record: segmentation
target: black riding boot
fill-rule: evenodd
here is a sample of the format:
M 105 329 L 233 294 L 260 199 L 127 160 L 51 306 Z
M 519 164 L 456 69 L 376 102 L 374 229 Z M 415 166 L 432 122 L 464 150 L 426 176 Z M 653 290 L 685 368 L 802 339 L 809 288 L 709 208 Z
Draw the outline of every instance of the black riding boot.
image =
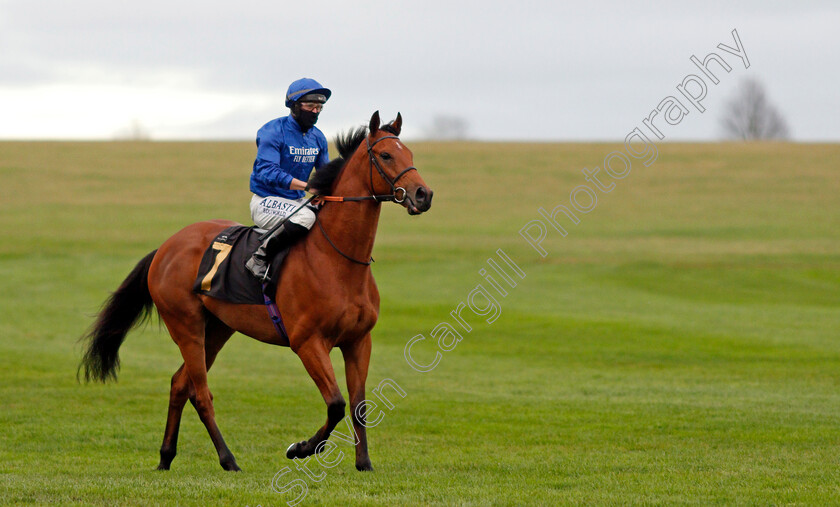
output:
M 274 256 L 283 249 L 287 248 L 309 230 L 305 227 L 291 222 L 287 222 L 282 226 L 269 237 L 265 239 L 252 256 L 246 263 L 246 269 L 252 273 L 259 280 L 264 281 L 269 278 L 268 269 Z

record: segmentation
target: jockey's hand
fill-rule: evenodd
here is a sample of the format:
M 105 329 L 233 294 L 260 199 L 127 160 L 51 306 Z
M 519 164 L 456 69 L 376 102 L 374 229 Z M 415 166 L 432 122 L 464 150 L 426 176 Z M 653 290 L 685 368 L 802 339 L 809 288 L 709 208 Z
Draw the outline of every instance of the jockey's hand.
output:
M 317 196 L 310 203 L 315 206 L 319 206 L 325 202 L 320 196 L 320 192 L 318 189 L 310 187 L 308 183 L 304 190 L 315 196 Z

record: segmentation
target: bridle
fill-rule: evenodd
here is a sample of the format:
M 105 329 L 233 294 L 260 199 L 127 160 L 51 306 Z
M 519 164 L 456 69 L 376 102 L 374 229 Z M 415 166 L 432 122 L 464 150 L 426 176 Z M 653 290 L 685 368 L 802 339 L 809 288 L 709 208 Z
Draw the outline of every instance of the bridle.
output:
M 372 197 L 379 202 L 382 202 L 373 195 L 373 167 L 375 167 L 382 178 L 389 184 L 392 192 L 390 198 L 386 197 L 384 200 L 392 200 L 396 203 L 403 203 L 408 196 L 404 187 L 397 187 L 396 185 L 399 179 L 411 170 L 417 171 L 416 166 L 410 166 L 401 171 L 392 181 L 384 171 L 378 161 L 373 151 L 373 146 L 386 139 L 394 139 L 399 140 L 398 136 L 394 135 L 388 136 L 384 136 L 378 139 L 371 144 L 369 138 L 366 139 L 368 155 L 371 163 L 369 179 Z M 402 198 L 397 198 L 397 192 L 402 190 Z
M 414 204 L 412 199 L 408 195 L 404 187 L 398 187 L 397 183 L 399 179 L 411 170 L 417 170 L 416 166 L 409 166 L 402 171 L 392 180 L 385 172 L 377 160 L 372 148 L 380 142 L 387 139 L 393 139 L 400 140 L 395 134 L 381 137 L 372 143 L 366 138 L 367 150 L 370 162 L 369 181 L 371 195 L 367 196 L 352 197 L 336 196 L 318 196 L 321 200 L 329 202 L 354 202 L 368 200 L 373 200 L 377 202 L 394 202 L 400 204 L 407 198 Z M 373 169 L 375 168 L 384 181 L 391 187 L 391 194 L 382 194 L 378 195 L 374 194 L 373 181 Z M 402 196 L 397 195 L 401 190 Z
M 397 182 L 407 173 L 412 170 L 417 171 L 416 166 L 410 166 L 401 171 L 393 180 L 387 175 L 377 160 L 373 147 L 380 142 L 387 139 L 400 139 L 395 135 L 386 135 L 371 143 L 369 138 L 366 138 L 367 150 L 370 162 L 369 179 L 371 195 L 354 197 L 334 196 L 317 196 L 322 200 L 328 202 L 355 202 L 369 200 L 373 200 L 377 202 L 393 202 L 401 204 L 408 198 L 413 206 L 414 202 L 408 195 L 404 187 L 397 186 Z M 342 252 L 329 237 L 320 220 L 315 218 L 323 235 L 330 245 L 342 256 L 353 263 L 368 266 L 373 262 L 373 258 L 368 261 L 360 261 Z M 374 167 L 383 180 L 388 183 L 391 188 L 391 194 L 382 194 L 378 195 L 374 194 L 373 177 L 373 171 Z M 401 197 L 397 194 L 401 192 Z

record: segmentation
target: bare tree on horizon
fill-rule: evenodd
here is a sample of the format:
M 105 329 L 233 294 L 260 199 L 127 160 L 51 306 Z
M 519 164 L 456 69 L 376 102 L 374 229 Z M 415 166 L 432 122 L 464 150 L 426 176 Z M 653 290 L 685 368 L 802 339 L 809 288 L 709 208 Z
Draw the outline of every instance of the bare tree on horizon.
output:
M 463 140 L 468 138 L 469 122 L 464 118 L 458 116 L 444 115 L 437 115 L 432 118 L 432 122 L 426 132 L 426 138 L 432 140 Z
M 148 128 L 143 125 L 139 119 L 136 118 L 131 121 L 130 125 L 115 132 L 114 137 L 113 135 L 114 140 L 125 141 L 147 141 L 151 140 L 151 134 Z
M 736 94 L 727 102 L 725 111 L 721 121 L 726 137 L 731 139 L 752 140 L 780 140 L 789 139 L 790 135 L 787 123 L 775 106 L 768 101 L 763 85 L 756 79 L 749 78 L 742 81 Z

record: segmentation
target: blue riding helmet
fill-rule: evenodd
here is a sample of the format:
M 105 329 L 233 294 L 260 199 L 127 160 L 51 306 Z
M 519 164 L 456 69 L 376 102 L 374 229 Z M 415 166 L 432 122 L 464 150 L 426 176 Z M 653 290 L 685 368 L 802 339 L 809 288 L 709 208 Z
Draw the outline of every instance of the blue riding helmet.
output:
M 301 78 L 301 79 L 294 81 L 289 87 L 287 91 L 285 105 L 290 108 L 293 106 L 294 102 L 298 100 L 305 95 L 316 93 L 324 95 L 327 101 L 332 93 L 329 89 L 322 87 L 322 85 L 313 79 L 309 78 Z

